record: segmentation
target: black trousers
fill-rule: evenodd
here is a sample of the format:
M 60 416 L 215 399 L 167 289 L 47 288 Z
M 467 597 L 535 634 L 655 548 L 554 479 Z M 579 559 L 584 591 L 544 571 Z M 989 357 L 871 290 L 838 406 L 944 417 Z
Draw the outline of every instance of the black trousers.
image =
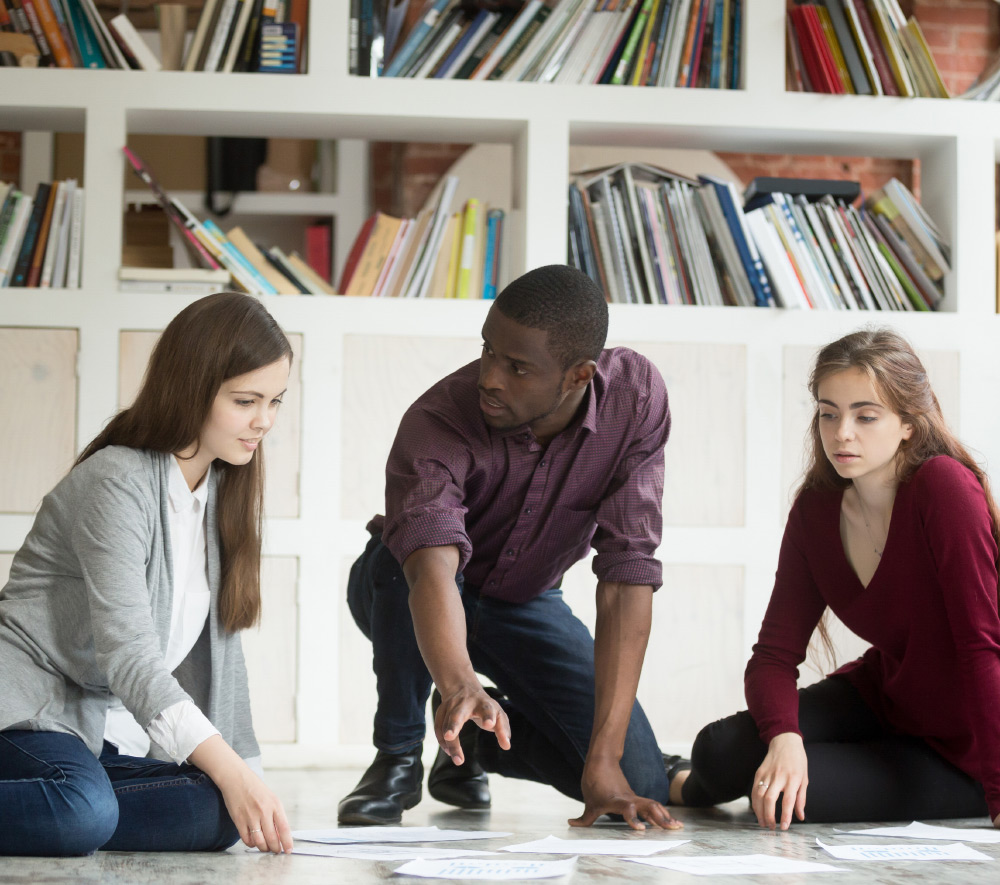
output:
M 808 783 L 805 812 L 807 822 L 894 821 L 982 816 L 989 814 L 981 785 L 938 754 L 921 739 L 889 733 L 846 678 L 836 675 L 799 691 L 799 722 L 808 759 Z M 681 792 L 685 805 L 706 806 L 731 801 L 750 794 L 756 771 L 768 751 L 750 714 L 746 710 L 706 726 L 699 734 L 692 749 L 692 771 Z

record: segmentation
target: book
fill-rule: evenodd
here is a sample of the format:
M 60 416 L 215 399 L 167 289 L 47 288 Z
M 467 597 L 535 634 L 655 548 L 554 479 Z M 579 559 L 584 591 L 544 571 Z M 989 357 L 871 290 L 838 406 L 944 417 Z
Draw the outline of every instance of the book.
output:
M 350 249 L 342 270 L 340 279 L 337 287 L 337 291 L 344 294 L 356 269 L 359 260 L 377 218 L 378 213 L 372 213 L 365 221 L 360 228 Z
M 482 62 L 473 73 L 470 79 L 480 80 L 487 79 L 492 72 L 511 48 L 531 22 L 535 15 L 542 7 L 542 0 L 527 0 Z
M 475 198 L 469 198 L 466 203 L 463 212 L 457 273 L 455 298 L 468 299 L 470 295 L 470 284 L 475 257 L 478 214 L 480 210 L 479 200 Z
M 128 64 L 97 8 L 94 0 L 78 0 L 89 23 L 101 52 L 104 56 L 108 66 L 120 69 L 128 69 Z
M 351 275 L 348 285 L 340 289 L 341 294 L 352 296 L 365 296 L 374 294 L 378 280 L 385 262 L 388 258 L 403 219 L 377 211 L 373 216 L 374 220 L 362 251 L 358 258 L 355 271 Z
M 186 281 L 208 283 L 214 284 L 219 288 L 224 288 L 230 283 L 230 276 L 227 270 L 221 269 L 216 270 L 201 268 L 156 268 L 123 266 L 118 269 L 118 281 Z
M 335 295 L 336 291 L 326 280 L 322 279 L 295 250 L 287 255 L 287 262 L 298 277 L 314 295 Z
M 243 47 L 243 42 L 255 4 L 253 0 L 241 0 L 239 9 L 230 35 L 228 39 L 228 44 L 224 50 L 223 60 L 219 69 L 223 72 L 233 72 L 238 58 Z
M 53 8 L 53 2 L 58 6 L 57 0 L 22 0 L 25 10 L 32 8 L 48 44 L 49 49 L 55 62 L 59 67 L 70 68 L 75 66 L 71 52 Z
M 30 271 L 33 257 L 39 239 L 42 220 L 48 210 L 50 212 L 49 196 L 53 186 L 46 182 L 39 182 L 34 195 L 32 208 L 17 257 L 10 275 L 9 285 L 13 287 L 23 287 L 28 285 L 28 275 Z
M 257 67 L 259 71 L 271 73 L 297 73 L 300 50 L 300 37 L 297 23 L 266 23 L 262 25 Z
M 56 249 L 53 264 L 52 274 L 49 283 L 52 288 L 63 288 L 66 284 L 66 280 L 69 249 L 70 233 L 72 224 L 74 200 L 77 183 L 75 179 L 69 179 L 64 182 L 64 203 L 62 216 L 59 220 L 59 227 L 56 239 Z
M 75 289 L 81 286 L 81 272 L 83 225 L 83 216 L 85 192 L 83 187 L 77 186 L 73 193 L 73 199 L 69 246 L 66 275 L 66 288 Z
M 299 289 L 283 274 L 277 270 L 240 226 L 236 226 L 227 231 L 227 237 L 232 244 L 257 271 L 266 279 L 279 295 L 290 295 L 299 294 Z
M 46 35 L 32 0 L 17 0 L 21 5 L 21 10 L 28 23 L 29 32 L 34 39 L 39 51 L 38 67 L 48 67 L 56 63 Z
M 52 284 L 52 278 L 55 266 L 55 259 L 64 211 L 67 189 L 66 182 L 60 181 L 55 184 L 50 217 L 47 226 L 47 236 L 44 247 L 44 252 L 39 263 L 40 269 L 36 285 L 41 288 L 50 288 Z
M 122 13 L 109 20 L 108 25 L 113 34 L 117 35 L 120 41 L 126 45 L 142 70 L 157 71 L 161 69 L 160 61 L 136 30 L 129 19 Z
M 743 200 L 743 207 L 746 212 L 768 202 L 770 194 L 781 193 L 793 196 L 802 195 L 811 201 L 816 201 L 828 195 L 836 199 L 851 203 L 857 199 L 861 192 L 860 182 L 847 180 L 758 176 L 751 180 L 744 191 Z
M 893 96 L 897 96 L 901 94 L 894 78 L 886 52 L 879 36 L 865 0 L 845 0 L 853 5 L 859 23 L 866 42 L 872 52 L 872 58 L 881 86 L 882 94 Z
M 382 75 L 388 77 L 398 76 L 403 67 L 422 41 L 434 26 L 450 0 L 427 0 L 417 23 L 413 26 L 403 42 L 390 60 Z
M 492 208 L 486 212 L 487 225 L 486 238 L 486 248 L 483 275 L 483 299 L 494 299 L 498 293 L 501 276 L 500 272 L 503 230 L 505 215 L 502 209 Z
M 212 34 L 208 42 L 208 48 L 204 60 L 200 66 L 201 70 L 212 72 L 217 71 L 223 60 L 223 53 L 238 11 L 238 5 L 246 0 L 223 0 L 217 18 L 214 22 Z
M 329 283 L 332 278 L 332 243 L 333 229 L 331 221 L 327 220 L 313 223 L 307 226 L 305 233 L 305 255 L 307 263 L 322 279 Z
M 439 247 L 445 224 L 450 216 L 450 205 L 459 180 L 455 175 L 446 175 L 438 187 L 430 224 L 426 241 L 417 258 L 414 272 L 403 293 L 403 297 L 425 297 L 430 281 L 431 270 Z
M 162 189 L 149 168 L 129 147 L 123 146 L 122 151 L 134 173 L 149 187 L 157 202 L 180 233 L 184 244 L 195 263 L 200 264 L 212 269 L 218 269 L 220 265 L 213 255 L 209 252 L 185 222 L 185 217 L 179 210 L 176 203 L 170 199 Z
M 107 64 L 101 52 L 95 35 L 89 21 L 80 5 L 81 0 L 63 0 L 69 20 L 68 22 L 74 35 L 81 59 L 82 67 L 98 69 L 106 68 Z
M 203 49 L 207 49 L 207 42 L 213 22 L 219 12 L 221 0 L 204 0 L 198 21 L 184 59 L 183 70 L 188 71 L 201 70 L 200 56 L 203 62 Z
M 28 222 L 33 210 L 33 197 L 28 194 L 22 194 L 19 198 L 11 218 L 0 254 L 0 287 L 10 286 L 14 265 L 20 252 Z

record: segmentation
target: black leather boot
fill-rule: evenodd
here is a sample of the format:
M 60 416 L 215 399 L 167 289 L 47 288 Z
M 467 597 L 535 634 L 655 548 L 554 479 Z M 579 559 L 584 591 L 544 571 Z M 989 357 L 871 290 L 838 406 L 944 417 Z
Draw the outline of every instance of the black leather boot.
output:
M 433 798 L 443 803 L 465 809 L 488 809 L 492 805 L 487 774 L 477 760 L 478 725 L 470 721 L 463 726 L 459 738 L 465 759 L 462 765 L 456 766 L 445 752 L 439 749 L 428 776 L 428 791 Z M 442 699 L 436 688 L 432 696 L 432 712 L 435 716 Z
M 402 754 L 390 754 L 380 750 L 354 790 L 338 804 L 338 820 L 341 824 L 376 825 L 397 823 L 401 821 L 402 812 L 417 805 L 422 797 L 423 765 L 421 759 L 421 748 Z

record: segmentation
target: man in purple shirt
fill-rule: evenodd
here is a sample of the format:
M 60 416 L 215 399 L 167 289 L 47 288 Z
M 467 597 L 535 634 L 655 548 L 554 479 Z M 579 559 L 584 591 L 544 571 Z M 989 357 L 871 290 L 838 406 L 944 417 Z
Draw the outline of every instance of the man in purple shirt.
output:
M 603 813 L 619 814 L 634 828 L 679 826 L 664 808 L 670 788 L 667 767 L 635 694 L 650 629 L 653 591 L 661 585 L 662 565 L 653 557 L 660 540 L 664 446 L 671 428 L 667 396 L 661 376 L 645 357 L 625 348 L 604 350 L 609 317 L 601 288 L 576 269 L 555 265 L 532 270 L 509 285 L 496 299 L 484 324 L 482 357 L 438 382 L 410 407 L 401 421 L 386 467 L 386 515 L 370 522 L 371 541 L 351 571 L 347 597 L 354 619 L 372 642 L 379 697 L 374 732 L 377 758 L 339 808 L 340 823 L 392 823 L 421 799 L 425 704 L 434 682 L 434 730 L 441 748 L 428 777 L 428 790 L 440 801 L 466 808 L 490 807 L 487 771 L 539 781 L 585 803 L 584 814 L 570 823 L 588 827 Z M 594 638 L 561 598 L 560 578 L 594 546 L 598 618 Z M 476 674 L 485 675 L 497 688 L 484 689 Z

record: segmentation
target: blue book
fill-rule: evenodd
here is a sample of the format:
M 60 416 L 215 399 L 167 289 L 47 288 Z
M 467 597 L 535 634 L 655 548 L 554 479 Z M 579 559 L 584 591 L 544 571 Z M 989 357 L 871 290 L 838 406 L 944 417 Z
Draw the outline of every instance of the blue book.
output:
M 390 77 L 398 76 L 414 53 L 437 22 L 441 14 L 448 5 L 451 0 L 428 0 L 420 19 L 413 27 L 402 45 L 393 57 L 390 63 L 383 73 L 383 76 Z
M 731 56 L 729 89 L 741 89 L 741 72 L 740 68 L 742 55 L 742 10 L 743 0 L 732 0 L 733 6 L 733 23 L 731 35 Z
M 753 292 L 756 306 L 775 306 L 773 292 L 760 255 L 743 219 L 743 210 L 736 199 L 734 186 L 729 182 L 707 175 L 699 175 L 699 181 L 709 184 L 714 188 L 738 253 Z
M 225 234 L 213 220 L 207 219 L 201 223 L 207 232 L 218 241 L 219 245 L 227 255 L 248 273 L 264 294 L 277 294 L 277 290 L 249 261 L 229 240 Z
M 659 18 L 655 24 L 655 32 L 653 39 L 655 47 L 653 59 L 651 63 L 649 74 L 645 86 L 656 86 L 660 67 L 665 54 L 666 35 L 671 15 L 671 7 L 673 0 L 663 0 L 659 13 Z
M 724 27 L 724 17 L 723 12 L 724 0 L 715 0 L 715 8 L 712 41 L 710 76 L 709 84 L 711 88 L 720 88 L 720 83 L 722 46 L 722 39 Z
M 90 68 L 106 68 L 107 66 L 94 33 L 85 13 L 80 6 L 79 0 L 66 0 L 66 6 L 70 19 L 70 23 L 80 54 L 83 67 Z
M 496 299 L 497 292 L 502 241 L 502 229 L 504 217 L 503 209 L 490 209 L 487 213 L 487 221 L 486 242 L 483 277 L 483 299 Z
M 463 33 L 452 47 L 450 52 L 438 67 L 432 78 L 447 78 L 452 67 L 457 63 L 464 49 L 481 28 L 483 23 L 490 15 L 488 10 L 482 9 L 465 29 Z

